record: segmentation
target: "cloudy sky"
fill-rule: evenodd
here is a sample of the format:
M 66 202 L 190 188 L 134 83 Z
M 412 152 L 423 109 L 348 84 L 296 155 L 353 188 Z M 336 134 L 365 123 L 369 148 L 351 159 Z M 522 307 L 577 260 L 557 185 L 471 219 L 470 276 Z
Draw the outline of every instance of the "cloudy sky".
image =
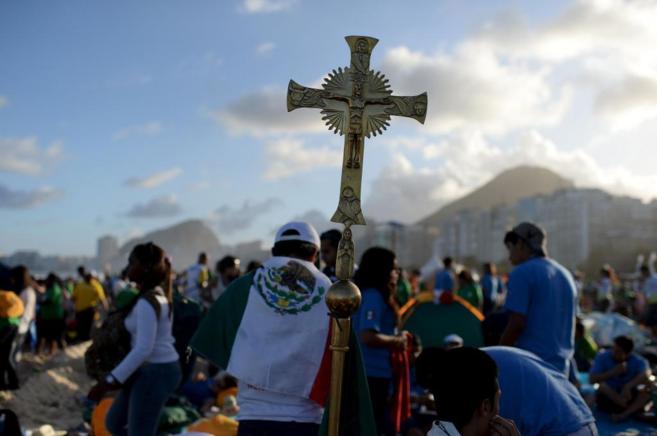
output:
M 110 232 L 123 240 L 191 217 L 207 220 L 225 243 L 270 238 L 272 230 L 288 219 L 303 217 L 325 225 L 337 202 L 342 139 L 326 130 L 316 110 L 285 111 L 285 89 L 290 78 L 307 85 L 318 85 L 326 73 L 350 62 L 344 35 L 369 35 L 380 40 L 372 56 L 372 67 L 385 73 L 396 94 L 413 95 L 427 90 L 430 99 L 426 124 L 395 118 L 385 135 L 367 141 L 363 189 L 365 214 L 378 220 L 414 221 L 481 184 L 500 171 L 521 164 L 543 165 L 575 180 L 579 186 L 595 186 L 649 200 L 657 195 L 656 151 L 657 125 L 657 2 L 648 0 L 526 1 L 331 1 L 292 0 L 93 2 L 81 0 L 0 2 L 0 252 L 34 248 L 46 253 L 94 254 L 96 237 Z

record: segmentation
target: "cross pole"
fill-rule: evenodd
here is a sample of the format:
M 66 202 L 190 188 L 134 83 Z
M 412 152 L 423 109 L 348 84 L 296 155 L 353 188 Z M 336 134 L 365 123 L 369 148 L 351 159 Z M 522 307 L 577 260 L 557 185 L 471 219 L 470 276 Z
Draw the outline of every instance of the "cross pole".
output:
M 291 80 L 288 87 L 287 102 L 288 112 L 300 108 L 319 108 L 329 129 L 344 136 L 344 146 L 341 181 L 338 206 L 330 221 L 344 224 L 344 231 L 338 249 L 336 265 L 337 282 L 332 285 L 326 296 L 326 302 L 333 320 L 331 342 L 332 358 L 329 406 L 329 436 L 338 436 L 344 360 L 348 347 L 350 328 L 350 317 L 358 308 L 361 298 L 360 291 L 350 279 L 353 273 L 355 250 L 351 229 L 351 225 L 366 225 L 361 206 L 361 190 L 365 137 L 382 134 L 389 124 L 392 115 L 414 118 L 421 123 L 425 121 L 427 106 L 427 92 L 414 96 L 394 96 L 384 75 L 370 69 L 370 54 L 379 40 L 364 36 L 346 36 L 351 53 L 350 66 L 331 71 L 320 89 L 308 88 Z

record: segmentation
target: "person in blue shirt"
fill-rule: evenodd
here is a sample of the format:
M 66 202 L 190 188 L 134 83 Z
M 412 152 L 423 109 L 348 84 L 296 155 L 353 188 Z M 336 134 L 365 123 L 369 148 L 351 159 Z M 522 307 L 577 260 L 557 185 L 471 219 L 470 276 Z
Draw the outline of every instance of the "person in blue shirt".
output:
M 483 311 L 485 316 L 496 310 L 501 296 L 503 292 L 502 282 L 497 274 L 497 266 L 493 263 L 485 263 L 483 266 L 484 273 L 480 281 L 483 293 L 484 301 Z
M 354 277 L 354 281 L 361 291 L 362 298 L 360 307 L 352 319 L 353 327 L 360 342 L 365 369 L 367 374 L 370 393 L 378 434 L 383 434 L 388 426 L 387 402 L 393 374 L 391 364 L 391 349 L 406 349 L 407 343 L 406 335 L 398 334 L 397 327 L 398 322 L 397 309 L 394 299 L 399 276 L 395 253 L 384 248 L 374 247 L 369 249 L 363 254 L 359 268 Z
M 590 371 L 589 379 L 591 383 L 600 383 L 596 396 L 596 402 L 599 409 L 605 412 L 613 414 L 614 420 L 625 420 L 641 410 L 650 400 L 649 392 L 637 389 L 641 384 L 648 383 L 651 373 L 647 360 L 633 352 L 634 346 L 633 340 L 625 336 L 620 336 L 614 339 L 614 345 L 612 349 L 599 352 Z
M 465 347 L 446 351 L 438 348 L 428 348 L 420 355 L 417 365 L 418 380 L 430 389 L 436 398 L 436 410 L 443 427 L 449 429 L 448 423 L 452 423 L 459 433 L 434 431 L 428 435 L 457 434 L 510 434 L 558 436 L 579 435 L 598 436 L 597 428 L 591 411 L 574 386 L 570 384 L 564 375 L 532 353 L 512 347 L 495 346 L 480 349 Z
M 436 274 L 434 282 L 434 293 L 439 295 L 444 292 L 455 292 L 457 287 L 456 288 L 456 284 L 455 273 L 453 267 L 453 259 L 450 257 L 446 257 L 442 260 L 443 264 L 443 269 L 440 269 Z
M 499 370 L 498 378 L 501 391 L 500 416 L 514 421 L 522 436 L 541 435 L 564 435 L 573 434 L 596 435 L 597 430 L 592 412 L 576 389 L 563 374 L 534 354 L 517 348 L 496 346 L 481 349 L 495 361 Z
M 577 302 L 576 289 L 573 278 L 567 269 L 547 256 L 545 232 L 534 224 L 525 222 L 518 225 L 505 235 L 504 242 L 509 252 L 509 259 L 514 268 L 509 277 L 505 307 L 509 313 L 508 323 L 500 341 L 500 345 L 513 346 L 532 352 L 567 375 L 570 369 L 570 361 L 574 353 L 574 331 Z

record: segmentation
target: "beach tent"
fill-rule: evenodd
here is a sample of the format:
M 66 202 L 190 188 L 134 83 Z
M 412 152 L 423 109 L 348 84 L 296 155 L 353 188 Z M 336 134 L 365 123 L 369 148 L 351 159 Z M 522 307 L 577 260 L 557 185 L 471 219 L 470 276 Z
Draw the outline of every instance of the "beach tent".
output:
M 608 347 L 613 345 L 613 341 L 617 336 L 624 335 L 633 339 L 636 351 L 642 351 L 645 346 L 649 342 L 649 338 L 645 332 L 644 333 L 636 322 L 629 318 L 617 313 L 606 313 L 594 312 L 583 317 L 583 322 L 593 337 L 597 344 L 604 347 Z
M 432 292 L 423 292 L 411 299 L 401 310 L 403 330 L 407 330 L 421 339 L 423 347 L 442 347 L 444 338 L 450 334 L 457 334 L 463 338 L 465 346 L 482 347 L 484 343 L 481 325 L 484 317 L 477 309 L 458 296 L 451 296 L 452 301 L 439 304 L 434 303 Z

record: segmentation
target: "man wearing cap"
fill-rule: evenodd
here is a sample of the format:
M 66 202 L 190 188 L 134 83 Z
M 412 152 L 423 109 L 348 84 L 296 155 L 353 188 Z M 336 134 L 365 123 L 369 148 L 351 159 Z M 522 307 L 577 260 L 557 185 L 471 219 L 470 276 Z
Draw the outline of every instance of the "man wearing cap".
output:
M 320 399 L 313 397 L 314 384 L 317 379 L 329 332 L 329 319 L 323 298 L 331 284 L 329 279 L 315 267 L 321 239 L 315 229 L 305 222 L 290 222 L 281 227 L 276 235 L 271 258 L 255 271 L 232 282 L 214 304 L 192 339 L 191 347 L 238 380 L 239 435 L 281 434 L 300 435 L 317 434 L 323 413 L 323 405 Z
M 507 297 L 505 307 L 509 312 L 509 320 L 499 345 L 515 346 L 534 353 L 561 372 L 568 373 L 570 360 L 574 352 L 574 330 L 576 310 L 576 288 L 573 278 L 566 268 L 547 256 L 545 232 L 535 224 L 524 222 L 515 227 L 505 235 L 504 242 L 509 252 L 509 259 L 514 268 L 509 277 Z
M 272 250 L 272 257 L 255 270 L 233 281 L 216 301 L 192 338 L 190 345 L 196 352 L 224 370 L 238 380 L 239 427 L 238 436 L 274 435 L 291 436 L 317 435 L 322 421 L 330 381 L 330 350 L 328 346 L 330 318 L 323 299 L 332 283 L 315 265 L 320 249 L 320 238 L 315 229 L 305 222 L 289 222 L 278 230 Z M 361 356 L 354 338 L 350 344 L 351 356 Z M 361 363 L 361 369 L 363 384 L 365 379 Z

